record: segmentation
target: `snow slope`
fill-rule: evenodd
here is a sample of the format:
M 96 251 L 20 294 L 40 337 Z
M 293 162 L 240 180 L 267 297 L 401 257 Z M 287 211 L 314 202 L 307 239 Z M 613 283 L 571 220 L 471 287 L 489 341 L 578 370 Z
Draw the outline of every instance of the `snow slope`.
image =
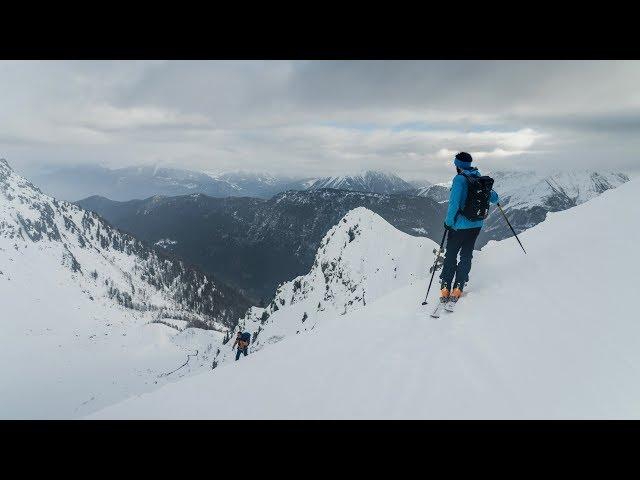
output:
M 476 252 L 470 285 L 456 313 L 436 320 L 428 317 L 428 308 L 420 306 L 427 282 L 426 271 L 433 242 L 423 238 L 413 238 L 389 228 L 378 228 L 382 222 L 373 214 L 360 211 L 348 215 L 346 220 L 373 226 L 362 233 L 375 237 L 379 249 L 362 251 L 363 263 L 358 263 L 358 251 L 333 250 L 344 257 L 339 263 L 350 265 L 349 278 L 366 278 L 367 291 L 377 289 L 377 296 L 367 294 L 367 305 L 317 318 L 313 332 L 298 335 L 290 334 L 300 313 L 296 304 L 286 304 L 278 311 L 289 334 L 285 340 L 258 351 L 234 365 L 226 365 L 131 399 L 96 413 L 91 418 L 493 418 L 640 418 L 640 327 L 632 302 L 637 293 L 636 278 L 640 263 L 637 245 L 640 227 L 629 219 L 640 218 L 640 183 L 632 181 L 574 208 L 549 215 L 546 221 L 523 233 L 521 238 L 529 254 L 525 256 L 513 239 L 490 243 L 480 252 Z M 386 275 L 373 279 L 368 264 L 378 262 L 388 254 L 424 268 L 420 278 L 404 275 L 397 285 Z M 313 272 L 306 279 L 309 287 L 322 285 Z M 343 291 L 343 298 L 330 302 L 340 306 L 351 297 Z M 318 291 L 308 293 L 315 303 Z M 270 337 L 261 332 L 262 343 Z
M 83 415 L 134 394 L 148 390 L 200 366 L 210 368 L 212 358 L 221 342 L 231 316 L 237 319 L 227 288 L 220 288 L 204 275 L 186 266 L 178 259 L 162 256 L 135 239 L 114 229 L 96 215 L 71 204 L 53 199 L 13 172 L 5 160 L 0 161 L 0 345 L 0 418 L 72 418 Z M 207 324 L 217 330 L 185 329 L 187 321 Z M 166 376 L 187 360 L 191 358 L 186 367 Z

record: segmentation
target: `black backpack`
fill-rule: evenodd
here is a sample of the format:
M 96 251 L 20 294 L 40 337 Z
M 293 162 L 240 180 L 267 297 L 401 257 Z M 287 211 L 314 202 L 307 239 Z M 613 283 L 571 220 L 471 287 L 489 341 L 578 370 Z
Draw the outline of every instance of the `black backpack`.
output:
M 481 176 L 477 177 L 468 175 L 462 171 L 462 174 L 467 181 L 467 192 L 465 205 L 457 212 L 472 221 L 482 220 L 486 219 L 489 213 L 490 198 L 494 180 L 488 176 Z

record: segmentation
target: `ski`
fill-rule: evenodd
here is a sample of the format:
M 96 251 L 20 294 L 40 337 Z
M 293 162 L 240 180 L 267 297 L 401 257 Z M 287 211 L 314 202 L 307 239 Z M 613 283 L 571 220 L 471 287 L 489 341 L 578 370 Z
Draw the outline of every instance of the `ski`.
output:
M 433 311 L 430 315 L 433 318 L 439 318 L 440 316 L 440 311 L 444 305 L 445 309 L 448 302 L 445 300 L 440 300 L 439 302 Z
M 447 301 L 444 307 L 444 308 L 447 312 L 452 313 L 455 311 L 455 307 L 459 299 L 454 299 L 450 298 L 448 302 Z

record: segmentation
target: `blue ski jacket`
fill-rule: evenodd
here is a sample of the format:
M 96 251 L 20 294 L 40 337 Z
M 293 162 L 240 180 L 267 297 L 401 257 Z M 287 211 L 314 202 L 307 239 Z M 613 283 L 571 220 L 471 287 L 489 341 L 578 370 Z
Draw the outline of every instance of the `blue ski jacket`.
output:
M 457 174 L 453 180 L 450 193 L 448 209 L 445 221 L 446 225 L 451 227 L 455 230 L 478 228 L 483 227 L 483 220 L 472 221 L 460 214 L 456 216 L 459 210 L 464 206 L 467 193 L 467 181 L 462 174 Z M 493 189 L 491 192 L 490 202 L 494 204 L 499 202 L 499 196 Z M 479 170 L 475 169 L 465 169 L 465 173 L 470 176 L 480 176 Z

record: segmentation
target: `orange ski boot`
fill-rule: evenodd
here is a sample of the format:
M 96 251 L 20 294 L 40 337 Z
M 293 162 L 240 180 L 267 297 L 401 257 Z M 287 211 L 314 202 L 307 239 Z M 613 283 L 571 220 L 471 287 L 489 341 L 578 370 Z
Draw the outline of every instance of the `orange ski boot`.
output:
M 440 311 L 444 305 L 445 307 L 450 297 L 450 293 L 448 288 L 442 288 L 440 292 L 440 300 L 431 314 L 431 317 L 435 318 L 439 318 L 440 312 Z
M 462 295 L 462 289 L 461 289 L 457 287 L 455 288 L 454 288 L 449 297 L 448 301 L 445 306 L 445 310 L 449 312 L 453 312 L 458 301 Z

